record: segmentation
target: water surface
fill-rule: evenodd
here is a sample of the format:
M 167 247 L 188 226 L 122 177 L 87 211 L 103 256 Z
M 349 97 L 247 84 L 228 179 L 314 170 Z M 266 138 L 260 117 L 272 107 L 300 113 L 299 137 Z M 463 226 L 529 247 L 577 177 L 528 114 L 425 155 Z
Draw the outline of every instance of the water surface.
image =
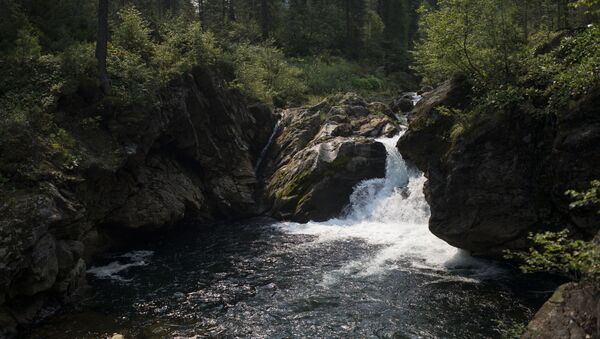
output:
M 68 310 L 47 320 L 29 335 L 33 338 L 104 338 L 116 332 L 134 338 L 207 337 L 282 338 L 308 337 L 437 338 L 502 338 L 515 325 L 526 323 L 554 287 L 553 283 L 520 275 L 497 263 L 473 258 L 433 236 L 427 229 L 429 209 L 422 192 L 424 177 L 418 171 L 408 168 L 395 146 L 398 137 L 380 139 L 388 151 L 386 178 L 368 180 L 358 184 L 351 198 L 351 203 L 342 217 L 324 222 L 303 224 L 275 222 L 263 219 L 204 227 L 186 225 L 169 237 L 149 243 L 133 251 L 109 253 L 88 270 L 88 279 L 95 294 L 77 310 Z

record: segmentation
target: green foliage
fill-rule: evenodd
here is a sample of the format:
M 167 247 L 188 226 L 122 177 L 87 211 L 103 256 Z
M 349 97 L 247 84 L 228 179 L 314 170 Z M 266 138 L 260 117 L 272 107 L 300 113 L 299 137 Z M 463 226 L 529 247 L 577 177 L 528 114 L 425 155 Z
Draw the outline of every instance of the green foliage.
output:
M 513 3 L 502 0 L 443 0 L 438 2 L 440 8 L 432 9 L 425 7 L 421 8 L 422 18 L 419 26 L 424 37 L 416 44 L 415 59 L 415 70 L 424 77 L 426 82 L 434 83 L 460 75 L 465 75 L 484 84 L 511 81 L 516 68 L 524 50 L 525 40 L 517 24 L 516 13 L 516 7 Z
M 528 58 L 525 63 L 526 71 L 522 81 L 535 84 L 539 88 L 543 88 L 542 95 L 548 98 L 548 112 L 559 113 L 570 101 L 600 88 L 600 25 L 591 25 L 578 34 L 562 38 L 558 47 L 550 52 Z
M 48 121 L 46 113 L 54 109 L 59 94 L 63 83 L 63 77 L 59 58 L 51 55 L 44 55 L 37 59 L 24 64 L 17 64 L 0 62 L 0 102 L 0 130 L 3 125 L 9 125 L 15 123 L 30 127 L 45 128 Z
M 600 204 L 600 180 L 594 180 L 590 183 L 590 187 L 587 191 L 579 192 L 572 190 L 567 191 L 566 194 L 575 200 L 570 204 L 570 208 L 577 208 L 592 205 L 596 205 Z M 600 210 L 597 212 L 600 213 Z
M 184 17 L 176 17 L 165 21 L 156 33 L 151 30 L 148 22 L 142 17 L 142 13 L 134 7 L 126 7 L 117 13 L 121 21 L 114 26 L 113 38 L 108 51 L 108 71 L 114 90 L 114 97 L 125 105 L 151 106 L 158 104 L 157 92 L 160 87 L 165 85 L 175 76 L 189 70 L 192 66 L 201 64 L 208 65 L 215 64 L 222 54 L 221 49 L 217 47 L 214 36 L 208 32 L 204 32 L 199 23 L 187 21 Z M 157 34 L 157 38 L 152 37 Z
M 79 166 L 80 158 L 76 153 L 75 150 L 76 141 L 68 132 L 61 128 L 56 128 L 48 137 L 46 140 L 48 145 L 60 164 L 65 168 L 63 169 L 71 170 Z
M 369 95 L 373 93 L 392 92 L 397 91 L 399 86 L 406 85 L 406 81 L 398 80 L 394 81 L 376 73 L 371 69 L 356 62 L 349 61 L 345 59 L 337 57 L 318 56 L 318 57 L 300 59 L 296 60 L 296 64 L 303 70 L 303 77 L 308 89 L 309 95 L 316 95 L 325 96 L 341 92 L 357 92 L 363 95 Z
M 583 278 L 595 280 L 600 280 L 600 243 L 593 241 L 576 240 L 569 237 L 569 231 L 565 229 L 559 232 L 547 232 L 535 234 L 530 233 L 529 238 L 535 245 L 525 252 L 507 252 L 506 257 L 510 259 L 518 259 L 522 261 L 521 270 L 526 273 L 535 272 L 549 272 L 567 275 L 574 280 L 579 280 Z M 585 192 L 567 191 L 566 194 L 576 199 L 570 206 L 576 208 L 600 203 L 598 192 L 600 188 L 600 180 L 593 180 L 591 184 L 591 188 Z
M 151 31 L 149 25 L 138 10 L 135 7 L 131 6 L 121 9 L 118 13 L 119 23 L 113 28 L 112 41 L 113 45 L 117 48 L 139 56 L 146 62 L 150 60 L 154 52 L 153 43 L 151 40 Z
M 593 14 L 597 14 L 600 10 L 597 6 L 600 2 L 600 1 L 596 0 L 577 0 L 571 5 L 575 8 L 583 8 L 585 9 L 587 13 Z
M 164 84 L 170 80 L 176 74 L 180 74 L 195 65 L 211 65 L 216 63 L 217 59 L 221 57 L 222 52 L 216 45 L 214 36 L 210 33 L 202 31 L 200 24 L 196 22 L 190 23 L 186 22 L 183 18 L 177 18 L 164 25 L 161 30 L 161 34 L 162 42 L 155 46 L 155 52 L 153 63 L 157 68 L 160 75 L 161 82 Z
M 40 57 L 41 53 L 41 47 L 39 43 L 38 37 L 29 30 L 25 29 L 20 29 L 17 33 L 17 39 L 15 40 L 15 44 L 13 57 L 15 61 L 22 64 L 28 62 L 30 62 Z
M 261 45 L 239 44 L 233 53 L 235 66 L 236 82 L 244 92 L 265 102 L 279 106 L 302 102 L 306 89 L 301 77 L 301 70 L 297 67 L 290 65 L 286 60 L 282 51 L 270 45 Z
M 64 84 L 62 88 L 61 93 L 66 95 L 74 93 L 81 83 L 95 83 L 96 64 L 96 60 L 94 56 L 95 45 L 91 43 L 77 43 L 70 46 L 60 55 L 61 61 L 61 68 L 65 78 Z
M 381 52 L 380 45 L 382 44 L 384 36 L 385 25 L 383 21 L 379 15 L 374 10 L 368 9 L 366 15 L 363 31 L 363 35 L 366 47 L 370 51 L 374 53 Z
M 600 245 L 593 242 L 588 242 L 569 238 L 569 230 L 565 230 L 558 232 L 546 232 L 535 234 L 530 234 L 529 238 L 535 245 L 526 252 L 509 252 L 506 257 L 510 259 L 521 259 L 524 263 L 519 267 L 524 273 L 538 272 L 548 272 L 567 275 L 575 280 L 580 280 L 583 276 L 597 278 L 600 273 Z

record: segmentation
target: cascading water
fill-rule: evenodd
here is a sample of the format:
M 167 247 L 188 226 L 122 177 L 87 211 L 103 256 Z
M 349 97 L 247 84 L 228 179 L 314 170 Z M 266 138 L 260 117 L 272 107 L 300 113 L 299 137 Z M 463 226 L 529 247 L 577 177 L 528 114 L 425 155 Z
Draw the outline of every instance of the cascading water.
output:
M 258 174 L 263 161 L 272 145 L 274 142 L 278 132 L 279 132 L 280 125 L 281 121 L 279 120 L 278 120 L 275 125 L 270 136 L 266 145 L 262 149 L 255 166 L 254 171 L 257 176 Z
M 398 261 L 402 261 L 410 267 L 422 269 L 443 270 L 458 268 L 471 270 L 473 275 L 487 275 L 500 273 L 500 269 L 492 264 L 475 259 L 442 241 L 429 232 L 427 224 L 429 217 L 429 207 L 423 195 L 424 175 L 416 169 L 409 169 L 396 147 L 397 142 L 403 132 L 399 136 L 376 139 L 385 146 L 387 151 L 386 177 L 366 180 L 356 186 L 350 199 L 350 203 L 343 217 L 323 222 L 310 222 L 306 224 L 286 223 L 279 224 L 286 232 L 318 236 L 316 242 L 329 242 L 347 239 L 359 239 L 373 245 L 378 245 L 382 248 L 369 256 L 352 261 L 332 275 L 348 274 L 368 275 L 384 272 L 386 265 L 392 268 L 397 267 Z M 324 280 L 331 280 L 332 274 L 326 274 Z
M 468 338 L 501 338 L 515 324 L 524 323 L 545 298 L 544 294 L 523 293 L 532 282 L 487 261 L 472 258 L 435 237 L 428 230 L 429 207 L 423 195 L 424 175 L 407 165 L 396 148 L 397 137 L 378 139 L 387 149 L 386 177 L 364 180 L 356 186 L 344 215 L 326 222 L 279 223 L 257 220 L 199 230 L 189 227 L 155 243 L 147 244 L 133 252 L 108 254 L 87 272 L 96 295 L 89 298 L 83 311 L 76 311 L 54 318 L 31 333 L 30 338 L 48 338 L 81 337 L 106 338 L 119 331 L 127 338 L 185 338 L 208 337 L 281 338 L 287 337 Z M 277 126 L 256 165 L 259 166 L 277 132 Z

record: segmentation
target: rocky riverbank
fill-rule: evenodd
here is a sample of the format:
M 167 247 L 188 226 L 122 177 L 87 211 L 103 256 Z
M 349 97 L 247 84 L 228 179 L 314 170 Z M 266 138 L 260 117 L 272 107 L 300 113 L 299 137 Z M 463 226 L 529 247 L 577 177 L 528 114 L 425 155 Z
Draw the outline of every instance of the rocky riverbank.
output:
M 430 231 L 454 246 L 485 256 L 498 256 L 506 249 L 521 249 L 527 246 L 527 234 L 564 224 L 577 236 L 590 238 L 598 231 L 597 216 L 591 209 L 571 210 L 564 190 L 585 188 L 591 179 L 599 178 L 600 159 L 595 146 L 600 142 L 600 123 L 597 110 L 600 105 L 600 95 L 593 93 L 572 104 L 571 110 L 556 121 L 522 116 L 522 112 L 513 112 L 480 122 L 474 131 L 454 134 L 457 118 L 447 110 L 465 108 L 469 101 L 469 88 L 463 80 L 450 81 L 426 93 L 414 109 L 409 96 L 401 96 L 389 106 L 380 102 L 368 102 L 354 94 L 332 97 L 312 107 L 293 108 L 274 113 L 263 104 L 250 104 L 238 91 L 229 89 L 207 69 L 198 68 L 174 80 L 163 90 L 161 107 L 153 110 L 117 107 L 82 88 L 75 98 L 65 98 L 59 107 L 58 122 L 70 137 L 72 160 L 69 167 L 55 158 L 62 153 L 44 147 L 30 131 L 16 130 L 0 144 L 1 166 L 0 205 L 0 335 L 13 335 L 19 327 L 31 324 L 77 296 L 85 282 L 86 264 L 93 254 L 112 246 L 134 243 L 148 233 L 161 232 L 185 219 L 203 222 L 239 219 L 260 215 L 301 222 L 326 220 L 342 215 L 355 185 L 365 179 L 385 177 L 386 148 L 374 139 L 396 134 L 408 117 L 411 126 L 397 145 L 404 157 L 414 162 L 429 179 L 424 191 L 431 208 Z M 585 284 L 567 286 L 560 303 L 550 300 L 532 323 L 528 333 L 535 333 L 551 322 L 562 322 L 566 313 L 578 320 L 565 328 L 588 333 L 598 315 L 590 305 L 598 305 L 598 291 Z
M 591 181 L 600 177 L 600 154 L 597 147 L 600 143 L 600 92 L 594 92 L 573 103 L 570 110 L 554 120 L 541 117 L 537 118 L 520 111 L 506 113 L 490 112 L 490 118 L 481 121 L 460 136 L 452 135 L 458 122 L 455 115 L 448 113 L 448 109 L 463 109 L 469 101 L 469 87 L 461 79 L 447 82 L 425 95 L 415 109 L 410 127 L 398 144 L 401 153 L 424 171 L 428 181 L 425 191 L 432 213 L 429 226 L 432 232 L 454 246 L 468 250 L 477 255 L 500 256 L 505 249 L 522 249 L 528 247 L 527 238 L 529 232 L 569 228 L 575 236 L 591 239 L 599 231 L 598 216 L 593 208 L 576 210 L 569 208 L 570 200 L 565 191 L 573 189 L 582 191 L 589 187 Z
M 31 131 L 15 130 L 0 146 L 2 182 L 0 212 L 0 325 L 3 336 L 14 334 L 18 327 L 29 325 L 74 297 L 85 283 L 86 263 L 97 252 L 109 247 L 129 244 L 144 238 L 144 234 L 162 232 L 184 219 L 202 222 L 237 219 L 266 214 L 284 220 L 322 220 L 339 215 L 347 204 L 352 188 L 363 179 L 385 176 L 386 151 L 383 145 L 374 141 L 374 137 L 394 134 L 399 126 L 391 110 L 383 103 L 369 103 L 353 94 L 329 99 L 313 107 L 288 109 L 277 116 L 262 104 L 250 104 L 238 91 L 228 89 L 207 69 L 197 68 L 171 82 L 161 93 L 161 108 L 150 110 L 112 106 L 109 100 L 99 100 L 94 90 L 82 88 L 75 97 L 64 98 L 57 112 L 58 123 L 70 145 L 71 166 L 65 166 L 63 156 L 44 146 Z M 274 138 L 271 146 L 265 149 L 270 137 Z M 279 129 L 273 131 L 280 116 Z
M 94 252 L 109 246 L 136 241 L 143 233 L 167 228 L 184 219 L 207 221 L 248 217 L 257 214 L 258 188 L 254 165 L 276 122 L 275 117 L 267 107 L 249 104 L 238 91 L 225 89 L 222 83 L 206 69 L 198 68 L 174 80 L 162 93 L 162 108 L 147 111 L 129 107 L 112 107 L 106 100 L 99 103 L 82 89 L 79 96 L 65 99 L 59 113 L 61 127 L 72 137 L 74 164 L 68 168 L 58 164 L 51 150 L 46 149 L 30 131 L 16 130 L 9 136 L 5 136 L 0 148 L 2 178 L 8 178 L 0 187 L 0 337 L 15 333 L 17 327 L 29 324 L 74 295 L 85 280 L 86 262 Z M 91 128 L 78 123 L 96 116 L 101 116 L 101 123 Z
M 584 191 L 591 181 L 600 177 L 600 111 L 600 92 L 593 92 L 570 104 L 570 108 L 555 120 L 532 116 L 520 111 L 505 113 L 490 112 L 490 118 L 477 122 L 477 126 L 459 135 L 455 135 L 459 117 L 450 113 L 452 109 L 464 109 L 469 102 L 469 87 L 463 80 L 457 79 L 443 84 L 431 92 L 425 93 L 423 99 L 415 108 L 410 126 L 398 143 L 401 153 L 424 171 L 428 180 L 424 192 L 431 208 L 430 231 L 454 246 L 465 249 L 476 255 L 501 257 L 504 250 L 521 250 L 529 247 L 528 234 L 550 230 L 554 231 L 567 227 L 575 237 L 591 239 L 598 233 L 600 225 L 597 211 L 593 208 L 571 209 L 565 191 L 572 189 Z M 528 327 L 524 338 L 592 338 L 598 336 L 600 316 L 600 288 L 593 282 L 563 285 L 537 314 Z

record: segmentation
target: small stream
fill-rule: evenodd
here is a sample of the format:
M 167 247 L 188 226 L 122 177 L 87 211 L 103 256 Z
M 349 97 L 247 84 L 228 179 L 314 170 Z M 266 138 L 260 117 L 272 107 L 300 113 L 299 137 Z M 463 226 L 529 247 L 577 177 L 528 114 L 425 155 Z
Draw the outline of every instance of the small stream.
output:
M 76 309 L 66 310 L 50 318 L 28 334 L 28 338 L 105 338 L 117 332 L 128 338 L 219 337 L 274 338 L 504 338 L 517 325 L 526 323 L 556 285 L 549 280 L 521 275 L 498 263 L 473 258 L 432 235 L 427 228 L 429 209 L 422 192 L 425 179 L 417 170 L 409 168 L 397 151 L 396 137 L 379 139 L 388 151 L 386 177 L 368 180 L 357 185 L 344 216 L 326 222 L 302 224 L 276 222 L 264 219 L 200 227 L 189 223 L 168 237 L 150 242 L 132 251 L 108 253 L 88 270 L 88 279 L 94 294 Z

